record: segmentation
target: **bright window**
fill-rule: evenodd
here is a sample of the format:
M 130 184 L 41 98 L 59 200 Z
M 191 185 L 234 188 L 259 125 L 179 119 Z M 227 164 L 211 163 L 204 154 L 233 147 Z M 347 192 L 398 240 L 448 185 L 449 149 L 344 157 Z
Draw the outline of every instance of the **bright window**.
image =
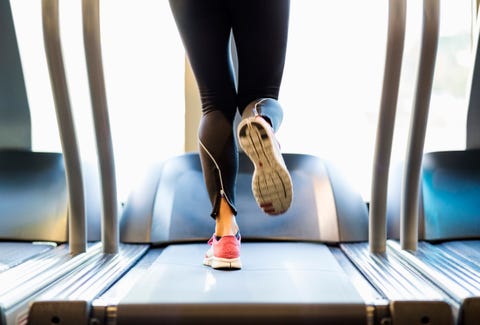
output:
M 388 1 L 331 1 L 303 0 L 292 2 L 289 45 L 285 75 L 280 99 L 286 111 L 284 122 L 279 137 L 284 151 L 314 154 L 334 163 L 359 191 L 369 201 L 375 138 L 384 68 L 388 11 Z M 438 54 L 425 151 L 459 149 L 465 148 L 465 126 L 467 105 L 465 97 L 470 66 L 471 34 L 471 0 L 441 1 L 441 22 Z M 422 19 L 422 2 L 407 1 L 407 27 L 403 65 L 392 156 L 392 162 L 403 160 L 406 147 L 417 72 Z
M 167 1 L 145 0 L 134 2 L 123 0 L 102 0 L 100 6 L 103 57 L 112 135 L 115 149 L 119 196 L 122 201 L 149 164 L 183 152 L 184 140 L 184 54 Z M 33 149 L 37 151 L 61 151 L 53 101 L 43 44 L 41 13 L 41 1 L 24 1 L 12 0 L 12 6 L 29 99 L 32 117 Z M 81 15 L 81 1 L 60 1 L 60 18 L 63 47 L 72 107 L 74 110 L 82 156 L 85 160 L 96 163 L 96 153 L 84 54 Z

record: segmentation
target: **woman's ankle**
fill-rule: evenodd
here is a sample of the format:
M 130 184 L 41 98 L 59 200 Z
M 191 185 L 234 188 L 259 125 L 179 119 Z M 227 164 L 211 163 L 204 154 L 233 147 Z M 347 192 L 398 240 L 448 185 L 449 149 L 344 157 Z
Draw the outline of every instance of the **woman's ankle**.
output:
M 219 212 L 216 218 L 215 233 L 218 236 L 236 235 L 239 230 L 235 217 L 232 210 L 226 200 L 222 198 L 220 203 L 220 207 Z
M 229 218 L 225 217 L 221 219 L 217 217 L 217 221 L 215 227 L 215 232 L 216 236 L 220 236 L 235 235 L 239 232 L 239 228 L 235 220 L 235 217 Z

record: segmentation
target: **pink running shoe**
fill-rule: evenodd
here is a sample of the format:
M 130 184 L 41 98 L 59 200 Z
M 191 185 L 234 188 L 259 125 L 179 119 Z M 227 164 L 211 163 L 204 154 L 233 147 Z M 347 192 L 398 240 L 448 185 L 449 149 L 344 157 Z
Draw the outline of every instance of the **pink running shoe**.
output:
M 215 269 L 241 269 L 242 265 L 240 259 L 240 247 L 241 239 L 240 234 L 236 235 L 222 236 L 217 241 L 217 236 L 214 234 L 208 242 L 211 247 L 209 249 L 206 253 L 203 263 L 205 265 L 210 266 Z
M 264 212 L 271 215 L 276 215 L 281 214 L 287 211 L 291 204 L 293 195 L 293 187 L 290 175 L 285 164 L 272 128 L 261 116 L 257 115 L 256 116 L 243 119 L 238 127 L 238 135 L 239 143 L 246 154 L 251 160 L 255 168 L 252 180 L 252 191 L 257 202 Z

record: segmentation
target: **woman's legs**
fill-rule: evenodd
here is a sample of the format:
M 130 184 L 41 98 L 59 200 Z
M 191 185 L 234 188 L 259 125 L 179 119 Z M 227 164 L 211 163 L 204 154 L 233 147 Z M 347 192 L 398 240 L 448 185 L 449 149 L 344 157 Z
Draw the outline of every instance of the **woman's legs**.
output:
M 233 31 L 237 47 L 239 66 L 239 76 L 237 101 L 239 110 L 242 115 L 242 121 L 239 125 L 238 134 L 240 145 L 255 166 L 252 182 L 252 188 L 256 201 L 265 213 L 273 215 L 284 213 L 291 205 L 293 194 L 293 188 L 290 176 L 283 160 L 274 132 L 278 130 L 283 118 L 283 110 L 277 101 L 282 78 L 287 46 L 289 13 L 289 0 L 244 0 L 232 2 Z
M 277 101 L 285 59 L 288 28 L 289 0 L 170 0 L 171 7 L 200 90 L 203 113 L 199 129 L 199 148 L 206 185 L 213 207 L 212 216 L 216 218 L 218 226 L 225 213 L 230 223 L 234 225 L 235 205 L 235 190 L 238 156 L 233 130 L 233 122 L 237 107 L 241 113 L 248 113 L 252 107 L 260 108 L 260 114 L 276 128 L 281 123 L 282 111 Z M 239 73 L 238 96 L 235 89 L 234 78 L 230 56 L 229 39 L 231 30 L 233 30 L 237 47 L 239 63 Z M 261 101 L 262 98 L 269 98 L 269 101 Z M 226 227 L 216 227 L 221 230 Z
M 241 0 L 239 1 L 231 1 L 232 20 L 233 24 L 232 28 L 237 48 L 239 66 L 237 103 L 240 114 L 243 115 L 245 108 L 254 106 L 259 99 L 266 98 L 278 99 L 285 61 L 287 44 L 290 0 Z M 279 105 L 271 110 L 281 110 Z
M 238 166 L 238 154 L 233 129 L 233 122 L 236 112 L 236 94 L 234 78 L 229 49 L 231 28 L 231 20 L 224 0 L 170 0 L 170 5 L 182 39 L 200 91 L 203 112 L 198 132 L 199 140 L 199 151 L 206 185 L 213 208 L 212 215 L 216 220 L 216 235 L 221 236 L 238 230 L 235 221 L 235 185 Z

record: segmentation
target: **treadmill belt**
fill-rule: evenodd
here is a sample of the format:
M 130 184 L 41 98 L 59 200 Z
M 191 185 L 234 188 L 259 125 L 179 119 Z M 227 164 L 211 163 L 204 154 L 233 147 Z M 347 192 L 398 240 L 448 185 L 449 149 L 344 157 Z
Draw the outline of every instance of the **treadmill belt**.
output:
M 456 254 L 464 257 L 478 263 L 480 256 L 480 240 L 465 240 L 461 241 L 453 241 L 442 243 L 437 246 L 442 248 L 453 252 Z
M 48 251 L 54 248 L 54 245 L 46 243 L 44 244 L 17 242 L 0 242 L 0 272 L 8 269 L 20 264 L 33 257 Z
M 135 320 L 143 324 L 164 321 L 218 320 L 224 310 L 224 318 L 239 317 L 244 321 L 262 318 L 273 320 L 281 317 L 283 321 L 292 317 L 292 322 L 302 317 L 304 321 L 325 320 L 341 323 L 347 321 L 361 324 L 365 322 L 365 304 L 328 248 L 323 244 L 298 243 L 242 243 L 242 269 L 233 271 L 215 270 L 202 265 L 202 259 L 208 246 L 204 244 L 188 244 L 168 246 L 152 265 L 146 274 L 120 303 L 118 307 L 118 324 L 128 323 Z

